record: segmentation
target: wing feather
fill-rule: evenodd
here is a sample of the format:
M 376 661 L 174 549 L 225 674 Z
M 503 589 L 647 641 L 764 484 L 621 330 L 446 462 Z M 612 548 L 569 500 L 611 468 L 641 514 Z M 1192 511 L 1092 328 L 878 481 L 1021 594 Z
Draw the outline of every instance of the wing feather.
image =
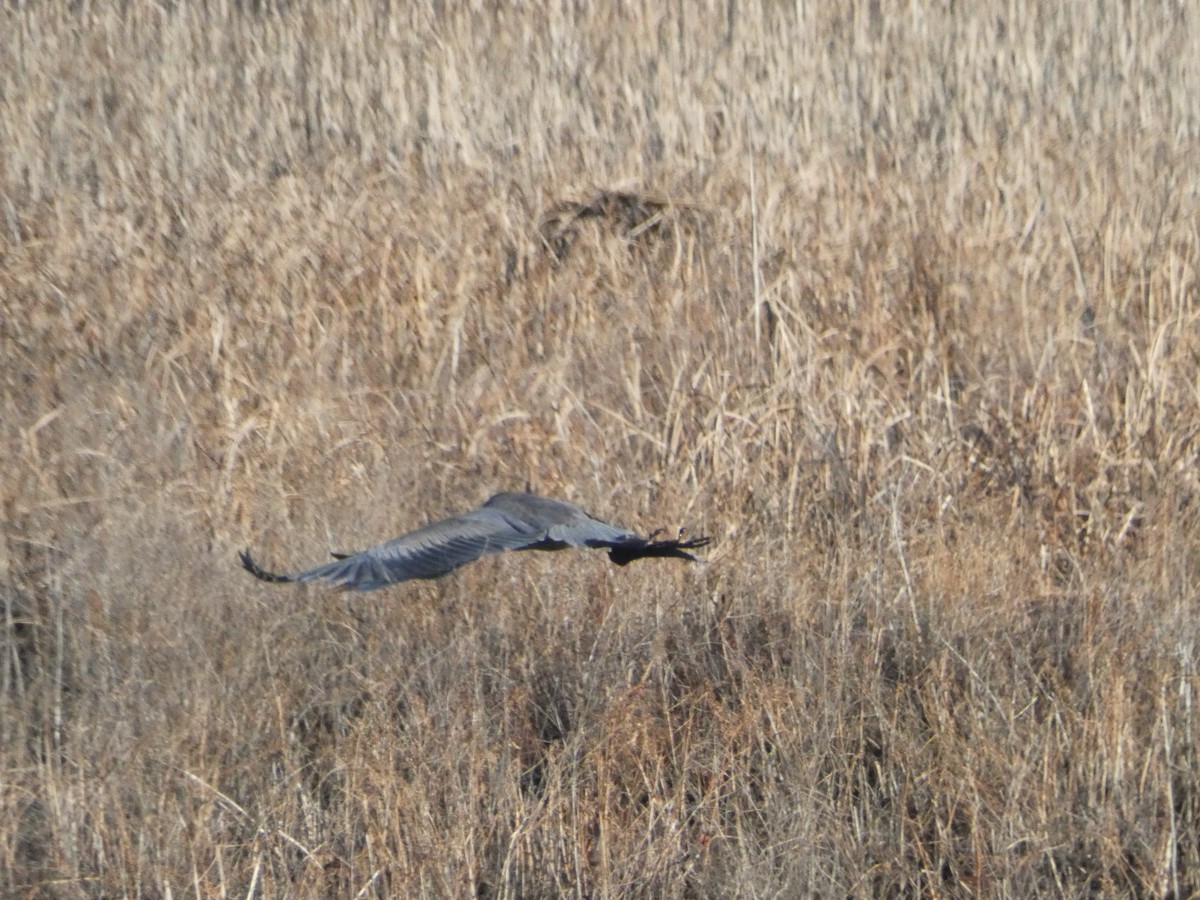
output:
M 606 547 L 618 542 L 638 538 L 635 533 L 591 517 L 587 515 L 579 521 L 551 526 L 548 530 L 548 535 L 551 540 L 559 541 L 573 547 Z
M 243 565 L 258 577 L 268 580 L 307 582 L 325 580 L 344 590 L 369 590 L 408 580 L 437 578 L 485 555 L 529 546 L 546 537 L 544 530 L 513 519 L 496 510 L 481 508 L 463 515 L 430 524 L 392 540 L 326 564 L 288 575 L 275 575 L 259 568 L 247 554 L 243 554 Z

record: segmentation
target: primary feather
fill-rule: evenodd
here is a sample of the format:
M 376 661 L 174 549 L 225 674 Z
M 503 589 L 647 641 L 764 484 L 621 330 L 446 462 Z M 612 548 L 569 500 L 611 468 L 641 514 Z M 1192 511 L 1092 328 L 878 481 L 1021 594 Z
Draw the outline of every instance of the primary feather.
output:
M 239 555 L 244 568 L 257 578 L 274 583 L 325 580 L 344 590 L 371 590 L 407 580 L 437 578 L 487 554 L 511 550 L 558 550 L 572 547 L 607 548 L 611 561 L 622 566 L 636 559 L 652 557 L 696 560 L 688 551 L 708 545 L 710 538 L 656 540 L 595 518 L 577 506 L 567 502 L 530 493 L 500 493 L 475 510 L 416 529 L 393 540 L 351 555 L 337 555 L 334 562 L 290 574 L 275 574 L 260 567 L 246 550 Z

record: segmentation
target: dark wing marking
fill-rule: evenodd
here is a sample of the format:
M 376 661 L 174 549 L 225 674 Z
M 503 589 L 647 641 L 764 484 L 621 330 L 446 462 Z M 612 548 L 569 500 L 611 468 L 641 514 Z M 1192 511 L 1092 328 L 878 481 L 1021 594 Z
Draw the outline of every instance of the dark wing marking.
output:
M 562 501 L 529 494 L 500 494 L 488 501 L 484 508 L 495 508 L 530 521 L 547 524 L 546 537 L 541 544 L 520 549 L 562 549 L 569 547 L 608 548 L 610 560 L 622 566 L 641 558 L 674 558 L 696 561 L 696 557 L 686 551 L 703 547 L 710 543 L 710 538 L 655 540 L 658 533 L 645 537 L 627 529 L 596 518 L 575 505 Z
M 691 561 L 697 561 L 697 557 L 686 551 L 703 547 L 711 543 L 711 537 L 671 540 L 656 540 L 638 537 L 615 544 L 609 545 L 609 557 L 615 564 L 623 566 L 635 560 L 645 558 L 676 558 Z
M 255 577 L 261 580 L 272 583 L 285 583 L 295 580 L 290 576 L 273 573 L 261 568 L 253 559 L 250 554 L 249 550 L 239 552 L 239 557 L 243 567 Z

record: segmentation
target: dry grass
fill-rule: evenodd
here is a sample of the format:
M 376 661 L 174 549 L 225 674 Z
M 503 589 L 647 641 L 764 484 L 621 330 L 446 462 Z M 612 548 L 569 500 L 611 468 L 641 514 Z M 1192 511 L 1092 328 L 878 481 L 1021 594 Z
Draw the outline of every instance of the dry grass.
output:
M 1199 234 L 1200 31 L 1182 4 L 908 5 L 820 3 L 616 13 L 615 6 L 468 10 L 296 3 L 6 5 L 0 16 L 0 602 L 0 892 L 16 896 L 338 896 L 1191 895 L 1200 890 L 1200 796 L 1196 687 L 1200 407 Z M 236 568 L 235 550 L 247 544 L 286 567 L 377 540 L 525 481 L 642 528 L 684 524 L 717 537 L 708 564 L 611 567 L 600 556 L 504 556 L 438 581 L 358 597 L 265 587 Z

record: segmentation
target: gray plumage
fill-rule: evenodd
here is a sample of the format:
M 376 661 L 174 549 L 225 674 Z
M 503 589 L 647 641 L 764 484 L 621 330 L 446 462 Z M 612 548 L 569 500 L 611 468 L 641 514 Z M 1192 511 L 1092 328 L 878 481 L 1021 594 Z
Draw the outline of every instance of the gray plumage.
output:
M 606 548 L 613 562 L 622 566 L 638 558 L 659 557 L 696 560 L 688 550 L 703 547 L 711 541 L 708 537 L 668 540 L 655 540 L 597 519 L 571 503 L 528 493 L 503 493 L 493 496 L 483 506 L 458 516 L 426 525 L 393 540 L 348 556 L 336 555 L 336 561 L 292 574 L 275 574 L 260 567 L 246 550 L 239 555 L 244 568 L 257 578 L 270 582 L 309 582 L 323 579 L 343 590 L 371 590 L 407 580 L 437 578 L 487 554 L 511 550 L 559 550 L 569 548 Z

